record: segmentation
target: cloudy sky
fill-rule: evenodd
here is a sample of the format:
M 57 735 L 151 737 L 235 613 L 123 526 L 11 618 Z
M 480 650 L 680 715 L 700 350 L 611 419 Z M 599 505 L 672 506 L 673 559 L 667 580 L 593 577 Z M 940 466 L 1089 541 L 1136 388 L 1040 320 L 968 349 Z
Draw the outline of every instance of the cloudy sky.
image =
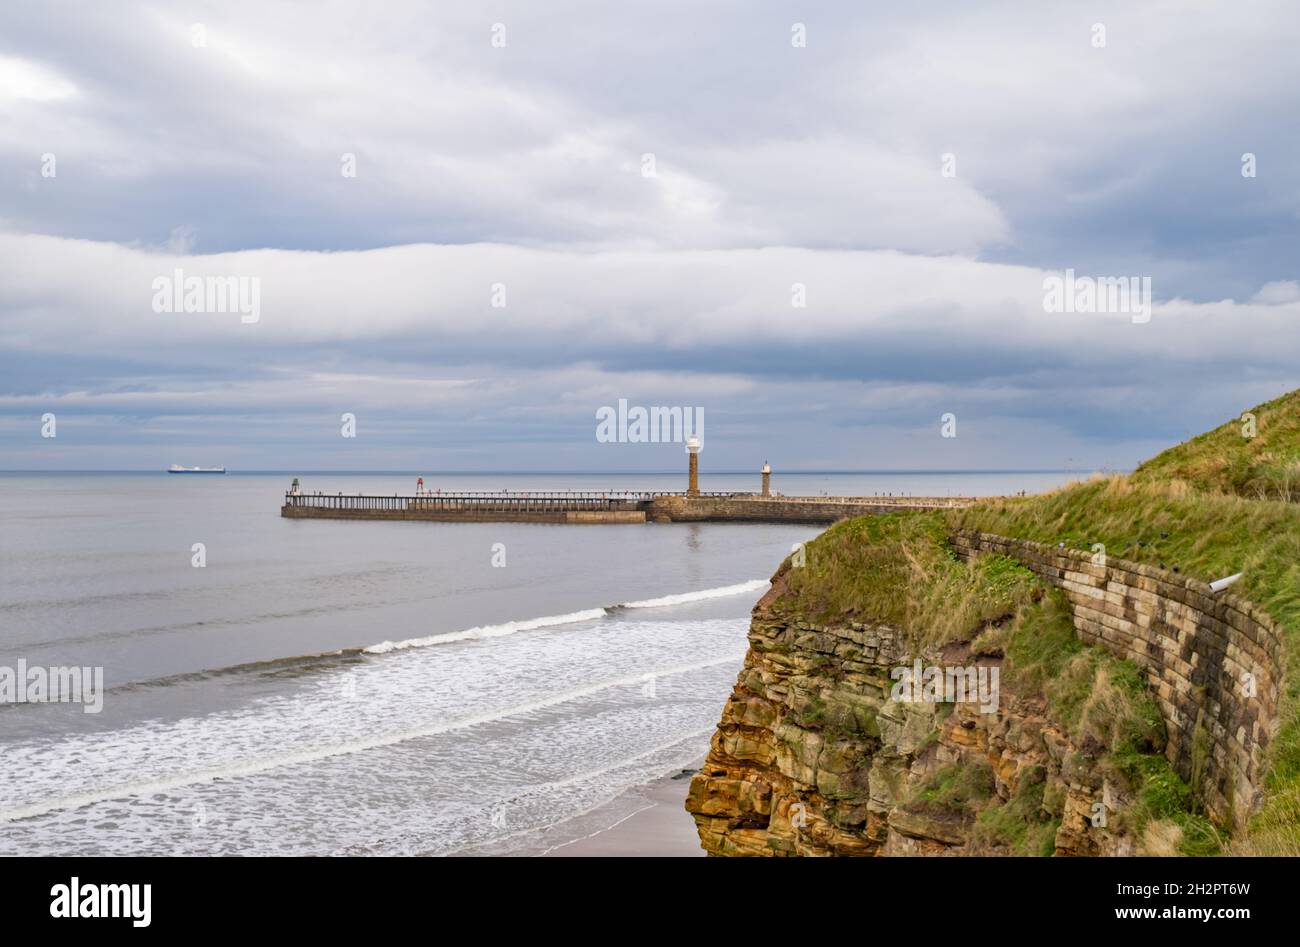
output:
M 699 406 L 705 413 L 706 464 L 717 469 L 821 469 L 1120 468 L 1300 383 L 1300 125 L 1300 24 L 1292 2 L 997 3 L 705 2 L 257 3 L 10 3 L 0 37 L 0 469 L 118 469 L 218 463 L 241 469 L 660 470 L 681 467 L 681 446 L 597 443 L 595 413 L 602 405 Z M 1083 276 L 1150 276 L 1155 303 L 1147 323 L 1123 314 L 1045 312 L 1043 278 L 1068 268 Z M 258 321 L 230 312 L 155 312 L 155 279 L 182 274 L 258 280 Z M 355 414 L 357 438 L 340 437 L 342 413 Z M 939 436 L 944 413 L 957 416 L 957 438 Z M 41 437 L 43 414 L 56 415 L 57 437 Z

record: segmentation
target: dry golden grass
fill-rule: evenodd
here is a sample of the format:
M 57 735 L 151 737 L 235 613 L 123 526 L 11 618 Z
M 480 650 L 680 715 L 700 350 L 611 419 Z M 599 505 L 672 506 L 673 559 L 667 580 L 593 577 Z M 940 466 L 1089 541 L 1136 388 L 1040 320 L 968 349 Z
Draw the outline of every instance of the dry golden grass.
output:
M 906 631 L 916 649 L 955 640 L 968 640 L 988 622 L 1014 615 L 1019 605 L 1038 595 L 1032 572 L 1004 557 L 982 556 L 967 562 L 958 560 L 947 545 L 944 521 L 940 513 L 914 514 L 902 513 L 876 517 L 865 517 L 836 524 L 807 546 L 805 566 L 787 568 L 785 593 L 773 607 L 819 621 L 855 620 L 887 623 Z
M 1133 729 L 1140 726 L 1149 709 L 1144 707 L 1129 682 L 1120 683 L 1115 680 L 1113 667 L 1102 661 L 1096 667 L 1088 694 L 1080 709 L 1076 738 L 1080 742 L 1092 740 L 1106 747 L 1118 747 L 1131 738 Z M 1156 740 L 1156 733 L 1143 734 L 1148 741 Z M 1157 720 L 1145 720 L 1148 730 Z
M 1167 857 L 1180 855 L 1183 841 L 1183 829 L 1172 821 L 1163 819 L 1150 822 L 1144 827 L 1141 843 L 1141 854 L 1153 857 Z
M 1234 841 L 1229 853 L 1235 855 L 1300 856 L 1300 783 L 1294 782 L 1271 793 L 1260 816 L 1253 821 L 1248 835 Z

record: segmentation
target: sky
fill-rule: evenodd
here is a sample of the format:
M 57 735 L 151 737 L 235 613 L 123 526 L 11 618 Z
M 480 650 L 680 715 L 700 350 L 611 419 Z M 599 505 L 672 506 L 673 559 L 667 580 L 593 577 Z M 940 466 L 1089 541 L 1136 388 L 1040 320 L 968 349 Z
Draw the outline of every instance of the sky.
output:
M 705 470 L 1007 469 L 1121 469 L 1300 384 L 1300 124 L 1300 20 L 1289 2 L 1000 3 L 724 2 L 259 3 L 10 3 L 0 35 L 0 469 L 158 469 L 174 463 L 282 470 L 678 470 L 683 445 L 600 441 L 596 412 L 620 402 L 703 411 Z M 1049 312 L 1044 281 L 1072 269 L 1078 276 L 1150 278 L 1149 319 L 1122 312 Z M 158 282 L 184 278 L 244 280 L 258 308 L 160 312 Z

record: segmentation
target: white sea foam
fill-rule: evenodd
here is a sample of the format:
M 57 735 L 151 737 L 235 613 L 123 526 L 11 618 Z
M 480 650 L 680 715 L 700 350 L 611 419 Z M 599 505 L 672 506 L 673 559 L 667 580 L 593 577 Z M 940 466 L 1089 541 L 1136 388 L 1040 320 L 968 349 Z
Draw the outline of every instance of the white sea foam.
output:
M 650 608 L 676 605 L 753 592 L 766 588 L 769 581 L 756 579 L 743 583 L 625 603 L 604 608 L 595 608 L 566 614 L 507 622 L 497 625 L 479 626 L 459 631 L 394 641 L 389 640 L 363 648 L 364 653 L 384 654 L 411 648 L 425 647 L 462 641 L 502 637 L 520 632 L 549 628 L 566 624 L 595 620 L 607 616 L 612 608 Z
M 460 641 L 500 637 L 520 632 L 597 619 L 608 615 L 605 608 L 596 608 L 562 615 L 542 617 L 487 626 L 480 626 L 460 631 L 397 641 L 386 641 L 364 648 L 365 653 L 382 654 L 410 648 L 430 646 Z
M 676 594 L 653 599 L 624 603 L 622 607 L 629 608 L 648 608 L 675 605 L 752 592 L 766 588 L 770 583 L 766 580 L 756 579 L 743 583 L 692 592 Z
M 723 657 L 610 679 L 499 709 L 427 726 L 244 761 L 95 789 L 87 792 L 22 805 L 0 812 L 0 824 L 41 815 L 62 809 L 77 808 L 109 800 L 168 792 L 184 787 L 216 780 L 251 776 L 272 770 L 391 746 L 412 740 L 537 712 L 618 687 L 642 684 L 648 677 L 663 678 L 742 660 L 743 654 L 735 653 Z

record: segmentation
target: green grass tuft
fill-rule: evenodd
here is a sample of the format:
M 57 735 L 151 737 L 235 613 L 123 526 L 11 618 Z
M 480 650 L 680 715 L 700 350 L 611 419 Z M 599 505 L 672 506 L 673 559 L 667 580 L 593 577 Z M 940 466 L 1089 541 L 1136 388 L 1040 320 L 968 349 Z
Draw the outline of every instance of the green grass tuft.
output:
M 971 837 L 973 845 L 978 849 L 988 846 L 1004 846 L 1014 854 L 1025 856 L 1051 856 L 1055 850 L 1055 837 L 1061 821 L 1044 807 L 1046 784 L 1045 773 L 1039 768 L 1022 776 L 1015 795 L 1004 804 L 989 807 L 979 813 Z
M 983 761 L 967 765 L 950 764 L 940 769 L 928 780 L 917 788 L 908 800 L 908 808 L 937 815 L 968 815 L 977 804 L 991 798 L 994 790 L 994 775 L 989 764 Z

